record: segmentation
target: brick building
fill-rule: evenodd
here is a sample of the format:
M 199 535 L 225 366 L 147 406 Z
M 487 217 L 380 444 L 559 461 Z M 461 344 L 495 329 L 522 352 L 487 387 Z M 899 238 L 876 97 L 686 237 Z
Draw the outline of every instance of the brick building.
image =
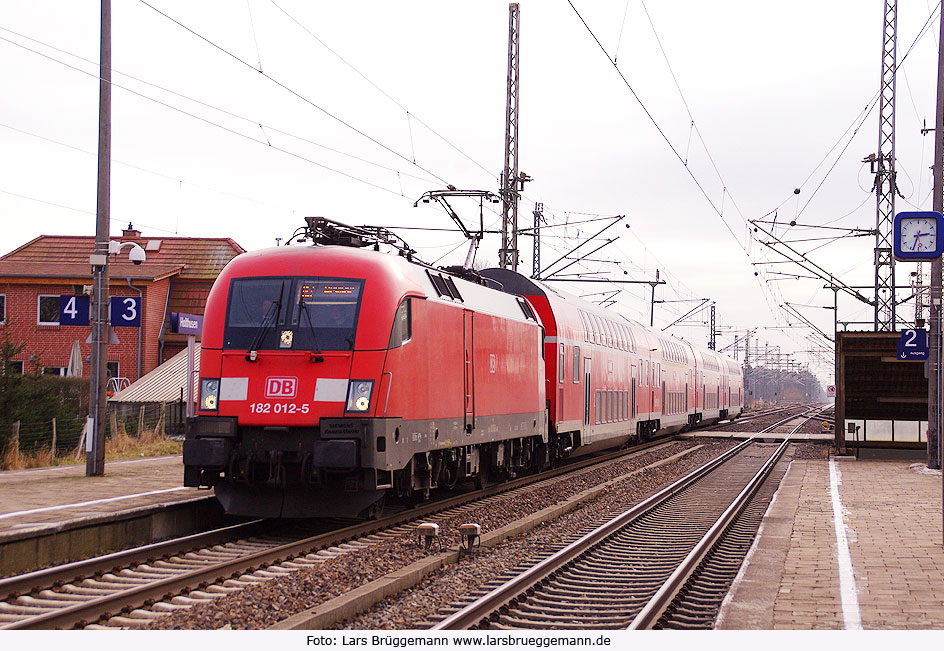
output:
M 120 343 L 109 346 L 108 359 L 109 375 L 134 381 L 185 348 L 186 336 L 169 333 L 170 312 L 202 314 L 209 289 L 227 262 L 246 250 L 229 238 L 144 237 L 130 225 L 116 241 L 133 241 L 145 249 L 147 260 L 138 266 L 128 261 L 127 250 L 109 260 L 110 296 L 141 297 L 141 327 L 113 327 Z M 0 338 L 7 336 L 15 343 L 25 343 L 26 347 L 16 358 L 16 369 L 28 372 L 37 367 L 50 374 L 66 374 L 75 341 L 79 343 L 84 375 L 88 376 L 91 347 L 86 341 L 91 331 L 90 326 L 59 325 L 59 295 L 81 295 L 90 292 L 92 280 L 89 256 L 94 251 L 94 236 L 54 236 L 42 235 L 0 258 Z

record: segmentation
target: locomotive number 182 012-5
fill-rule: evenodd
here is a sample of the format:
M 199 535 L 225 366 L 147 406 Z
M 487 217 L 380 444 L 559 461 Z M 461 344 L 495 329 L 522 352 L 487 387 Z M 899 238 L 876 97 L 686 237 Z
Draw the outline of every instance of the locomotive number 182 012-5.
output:
M 273 403 L 267 402 L 255 402 L 250 404 L 250 412 L 256 414 L 308 414 L 310 410 L 310 404 L 305 404 L 281 403 L 277 402 Z

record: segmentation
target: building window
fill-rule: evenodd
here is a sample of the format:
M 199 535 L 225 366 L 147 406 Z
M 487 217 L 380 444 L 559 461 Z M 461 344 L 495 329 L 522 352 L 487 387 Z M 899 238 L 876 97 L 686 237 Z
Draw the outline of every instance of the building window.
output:
M 8 363 L 8 367 L 11 373 L 16 374 L 23 374 L 24 370 L 24 362 L 21 360 L 10 360 Z M 6 372 L 4 368 L 0 368 L 0 373 Z
M 0 293 L 0 326 L 6 322 L 5 313 L 5 295 Z
M 119 371 L 119 361 L 108 361 L 106 365 L 107 369 L 106 371 L 108 379 L 116 378 L 120 376 Z
M 42 370 L 42 374 L 46 375 L 63 376 L 66 374 L 66 367 L 48 366 L 44 366 Z
M 38 298 L 38 312 L 37 321 L 38 325 L 58 325 L 60 320 L 60 297 L 57 295 L 40 295 Z

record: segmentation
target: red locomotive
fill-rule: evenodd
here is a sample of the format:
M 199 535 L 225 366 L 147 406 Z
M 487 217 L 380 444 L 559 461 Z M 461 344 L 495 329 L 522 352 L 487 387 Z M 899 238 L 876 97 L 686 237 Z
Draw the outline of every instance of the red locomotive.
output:
M 353 229 L 322 219 L 309 218 L 306 233 L 316 245 L 280 247 L 240 255 L 228 264 L 212 288 L 205 310 L 197 416 L 189 420 L 184 448 L 185 486 L 213 486 L 227 513 L 267 517 L 375 514 L 388 493 L 422 497 L 435 487 L 451 487 L 464 478 L 485 484 L 541 467 L 556 458 L 622 444 L 628 440 L 739 414 L 743 403 L 740 367 L 723 357 L 653 333 L 635 323 L 506 270 L 487 270 L 480 276 L 446 273 L 411 261 L 408 250 L 401 257 L 365 248 L 391 237 L 379 229 Z

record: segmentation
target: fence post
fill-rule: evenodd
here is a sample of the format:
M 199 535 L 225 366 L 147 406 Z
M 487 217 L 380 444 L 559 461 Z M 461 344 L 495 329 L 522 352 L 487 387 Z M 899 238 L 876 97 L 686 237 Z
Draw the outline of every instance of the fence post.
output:
M 78 444 L 75 450 L 75 459 L 77 460 L 80 458 L 85 446 L 85 440 L 87 435 L 88 425 L 88 421 L 87 418 L 83 425 Z
M 110 423 L 111 427 L 111 434 L 113 438 L 117 437 L 118 433 L 117 409 L 109 410 Z
M 20 420 L 14 422 L 12 428 L 11 447 L 14 457 L 14 464 L 18 463 L 20 454 L 19 440 Z
M 166 404 L 162 402 L 160 405 L 160 409 L 158 423 L 155 427 L 155 434 L 162 437 L 164 436 L 165 430 Z
M 137 435 L 139 439 L 142 435 L 144 426 L 145 410 L 145 406 L 143 405 L 140 407 L 139 414 L 137 431 Z
M 57 425 L 55 416 L 52 420 L 52 436 L 51 451 L 54 459 L 56 455 L 57 441 Z

